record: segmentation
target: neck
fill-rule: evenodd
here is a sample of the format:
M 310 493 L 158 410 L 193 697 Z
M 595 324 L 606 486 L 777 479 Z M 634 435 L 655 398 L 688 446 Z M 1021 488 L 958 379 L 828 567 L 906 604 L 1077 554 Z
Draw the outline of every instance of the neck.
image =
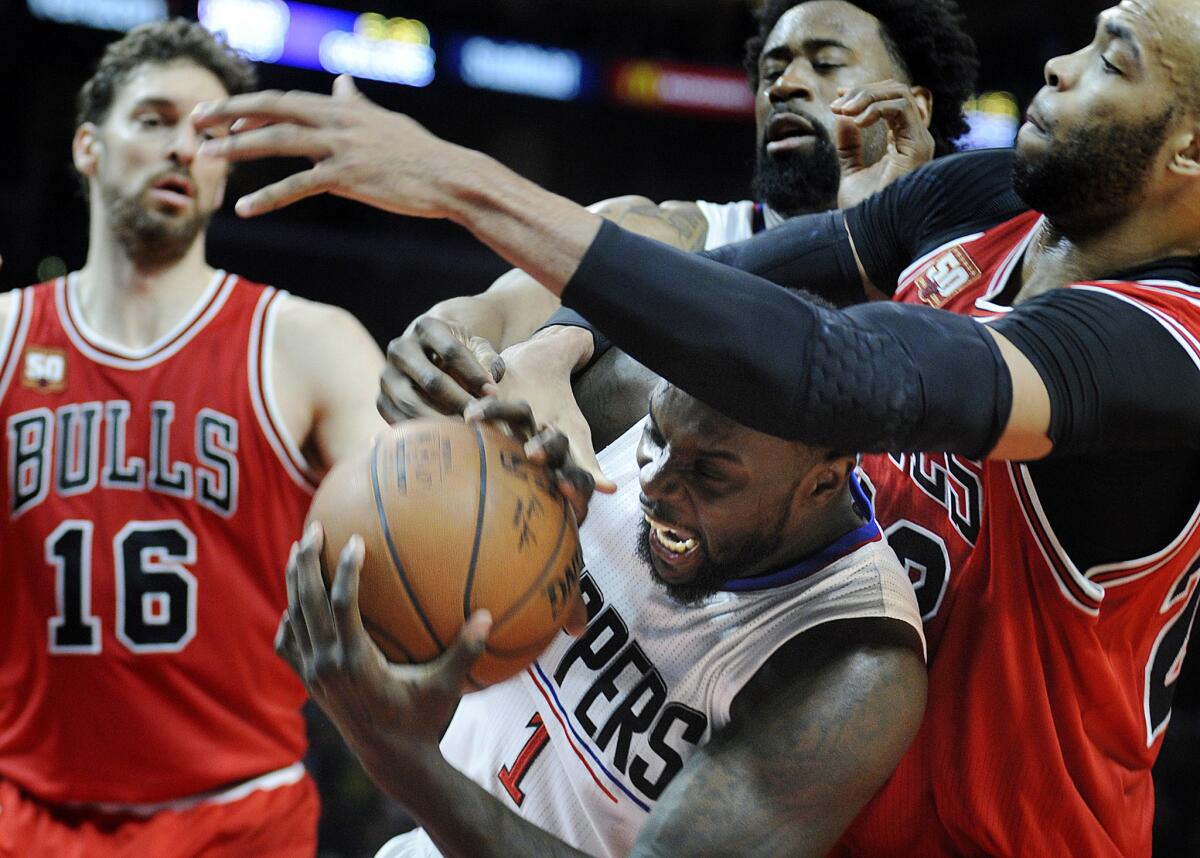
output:
M 87 260 L 76 280 L 77 296 L 81 313 L 89 326 L 105 338 L 132 348 L 144 347 L 156 341 L 177 325 L 199 298 L 210 283 L 215 272 L 204 260 L 204 233 L 199 235 L 182 257 L 170 262 L 146 264 L 130 257 L 120 243 L 113 238 L 101 221 L 93 216 Z
M 1200 247 L 1200 237 L 1194 234 L 1200 213 L 1194 206 L 1170 205 L 1152 208 L 1143 204 L 1125 218 L 1087 235 L 1081 235 L 1048 219 L 1042 222 L 1026 253 L 1021 270 L 1022 286 L 1016 298 L 1017 303 L 1074 282 L 1104 278 L 1126 269 L 1169 257 L 1195 255 Z
M 865 520 L 856 508 L 848 483 L 839 498 L 817 516 L 805 523 L 802 534 L 788 542 L 778 555 L 770 559 L 754 572 L 741 577 L 755 577 L 792 566 L 820 552 L 840 538 L 862 526 Z

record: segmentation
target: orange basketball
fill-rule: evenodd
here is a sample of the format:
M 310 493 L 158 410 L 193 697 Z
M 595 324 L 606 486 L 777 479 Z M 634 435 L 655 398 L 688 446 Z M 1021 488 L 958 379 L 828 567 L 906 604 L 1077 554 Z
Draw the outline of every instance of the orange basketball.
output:
M 548 470 L 528 462 L 518 441 L 485 424 L 414 419 L 377 435 L 366 452 L 340 462 L 325 478 L 315 496 L 307 518 L 322 522 L 325 534 L 323 556 L 327 586 L 331 584 L 340 551 L 351 535 L 358 532 L 366 544 L 358 598 L 364 625 L 389 659 L 402 663 L 420 663 L 436 658 L 450 645 L 473 610 L 486 608 L 494 619 L 487 646 L 468 679 L 481 688 L 513 676 L 534 660 L 559 632 L 578 586 L 582 560 L 574 515 L 565 500 L 554 490 Z

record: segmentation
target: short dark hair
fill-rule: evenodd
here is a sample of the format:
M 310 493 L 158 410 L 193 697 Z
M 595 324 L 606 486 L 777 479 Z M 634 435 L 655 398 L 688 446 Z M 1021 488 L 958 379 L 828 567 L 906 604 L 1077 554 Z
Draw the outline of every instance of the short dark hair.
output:
M 145 64 L 165 64 L 181 60 L 189 61 L 213 73 L 231 95 L 253 90 L 257 85 L 257 73 L 252 63 L 197 23 L 180 18 L 141 25 L 131 30 L 122 38 L 108 45 L 93 76 L 85 83 L 78 94 L 76 108 L 76 127 L 86 122 L 101 123 L 106 118 L 121 87 L 136 70 Z
M 955 151 L 954 141 L 969 129 L 963 114 L 963 103 L 974 94 L 979 66 L 976 44 L 964 29 L 964 17 L 955 0 L 845 0 L 881 22 L 881 36 L 893 59 L 909 77 L 911 84 L 927 87 L 934 98 L 930 129 L 935 142 L 935 154 L 939 156 Z M 754 89 L 759 85 L 759 59 L 768 36 L 785 12 L 810 0 L 768 0 L 758 17 L 759 31 L 747 40 L 744 62 Z

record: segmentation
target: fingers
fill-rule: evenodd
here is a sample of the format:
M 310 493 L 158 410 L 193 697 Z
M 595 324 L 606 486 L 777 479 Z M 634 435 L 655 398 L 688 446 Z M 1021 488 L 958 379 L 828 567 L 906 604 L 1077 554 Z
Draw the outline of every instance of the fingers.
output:
M 506 366 L 503 359 L 495 350 L 491 343 L 483 337 L 473 336 L 468 340 L 468 347 L 472 353 L 478 366 L 485 368 L 490 375 L 490 381 L 494 384 L 500 382 L 505 374 Z
M 274 645 L 275 651 L 303 681 L 305 676 L 303 664 L 303 658 L 295 636 L 288 612 L 283 611 L 275 638 Z
M 835 116 L 835 140 L 841 171 L 843 175 L 867 168 L 864 148 L 862 127 L 848 117 L 840 116 Z
M 259 92 L 240 94 L 224 99 L 199 104 L 193 111 L 191 119 L 194 127 L 199 130 L 217 126 L 228 125 L 241 118 L 274 122 L 286 122 L 311 126 L 319 124 L 329 116 L 331 99 L 327 96 L 299 91 L 264 90 Z
M 513 436 L 523 443 L 534 435 L 538 430 L 537 423 L 531 408 L 526 402 L 514 400 L 501 400 L 494 397 L 487 397 L 469 403 L 464 410 L 464 417 L 467 421 L 496 423 L 509 430 Z
M 309 642 L 314 652 L 319 656 L 320 652 L 335 641 L 335 627 L 333 613 L 321 573 L 321 553 L 324 541 L 323 530 L 318 522 L 312 522 L 307 529 L 300 544 L 295 563 L 296 592 Z
M 442 656 L 432 663 L 431 678 L 448 693 L 458 694 L 467 685 L 469 672 L 484 650 L 487 636 L 492 626 L 492 615 L 484 609 L 473 613 L 464 625 L 457 638 Z
M 497 380 L 490 372 L 489 364 L 498 357 L 486 340 L 475 336 L 468 342 L 462 329 L 453 328 L 442 320 L 423 315 L 413 323 L 412 331 L 423 350 L 432 353 L 432 360 L 462 384 L 463 388 L 469 392 L 478 395 L 484 385 Z M 483 351 L 487 363 L 478 359 L 477 354 L 481 347 L 468 345 L 472 340 L 486 347 Z
M 473 397 L 454 377 L 435 364 L 422 345 L 415 330 L 391 341 L 387 351 L 387 365 L 381 378 L 381 388 L 384 393 L 395 398 L 396 404 L 405 410 L 401 403 L 412 399 L 407 394 L 412 387 L 434 411 L 444 414 L 460 414 Z M 488 379 L 486 374 L 474 363 L 479 378 Z M 473 363 L 474 359 L 467 352 L 467 359 Z M 458 342 L 458 348 L 465 352 L 465 348 Z
M 202 145 L 201 152 L 205 157 L 217 157 L 232 161 L 251 160 L 274 156 L 305 157 L 317 162 L 331 155 L 329 148 L 317 130 L 291 124 L 261 124 L 264 120 L 252 119 L 245 124 L 260 123 L 256 128 L 243 128 L 236 133 L 207 141 Z
M 338 638 L 349 648 L 365 640 L 365 633 L 358 601 L 360 575 L 365 549 L 362 538 L 356 534 L 351 536 L 341 553 L 338 564 L 337 571 L 330 593 L 330 601 Z
M 307 197 L 323 193 L 328 189 L 328 183 L 315 167 L 295 174 L 239 199 L 235 205 L 235 210 L 239 216 L 246 218 L 260 215 L 277 210 Z
M 836 114 L 852 117 L 862 112 L 873 102 L 900 99 L 913 99 L 909 85 L 893 80 L 886 80 L 876 83 L 840 90 L 838 95 L 830 104 L 832 111 Z
M 332 91 L 334 96 L 345 98 L 361 95 L 352 77 L 347 74 L 341 74 L 336 77 L 334 81 Z
M 572 603 L 568 610 L 567 618 L 562 628 L 573 637 L 580 635 L 587 629 L 587 609 L 582 597 L 582 592 L 577 586 L 573 594 Z
M 311 646 L 302 610 L 298 589 L 298 566 L 299 544 L 293 543 L 290 553 L 285 575 L 288 598 L 287 614 L 294 641 L 300 655 L 305 656 L 311 655 Z

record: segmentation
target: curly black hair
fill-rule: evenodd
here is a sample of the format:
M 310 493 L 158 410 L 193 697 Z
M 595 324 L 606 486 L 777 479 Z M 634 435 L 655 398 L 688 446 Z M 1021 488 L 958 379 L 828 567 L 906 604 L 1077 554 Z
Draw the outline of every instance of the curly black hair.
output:
M 964 17 L 955 0 L 846 0 L 880 21 L 883 39 L 892 57 L 912 82 L 928 88 L 933 96 L 933 109 L 930 130 L 935 142 L 935 154 L 939 156 L 955 151 L 954 140 L 969 130 L 963 114 L 963 103 L 974 94 L 979 66 L 976 44 L 963 28 Z M 783 15 L 791 9 L 810 0 L 768 0 L 759 15 L 759 31 L 747 40 L 744 64 L 749 74 L 752 87 L 757 90 L 759 82 L 759 59 L 768 36 Z

